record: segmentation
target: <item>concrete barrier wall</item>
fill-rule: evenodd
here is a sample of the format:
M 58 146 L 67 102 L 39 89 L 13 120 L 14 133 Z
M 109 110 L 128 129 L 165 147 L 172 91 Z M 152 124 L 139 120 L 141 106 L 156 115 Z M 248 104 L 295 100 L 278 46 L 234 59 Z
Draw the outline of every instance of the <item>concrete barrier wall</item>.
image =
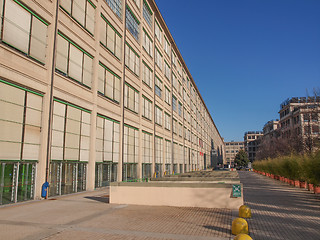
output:
M 110 188 L 110 203 L 123 204 L 149 205 L 154 206 L 166 206 L 189 207 L 220 208 L 237 209 L 243 204 L 243 197 L 239 198 L 232 198 L 232 184 L 200 183 L 123 183 L 111 183 Z

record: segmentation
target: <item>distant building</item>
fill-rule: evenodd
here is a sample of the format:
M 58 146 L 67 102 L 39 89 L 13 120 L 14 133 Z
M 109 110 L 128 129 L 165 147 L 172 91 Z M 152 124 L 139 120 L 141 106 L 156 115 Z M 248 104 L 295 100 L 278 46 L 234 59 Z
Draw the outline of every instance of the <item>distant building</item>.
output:
M 320 97 L 292 97 L 294 98 L 288 99 L 281 104 L 279 113 L 280 115 L 280 119 L 279 123 L 281 131 L 281 136 L 286 137 L 297 136 L 301 134 L 304 138 L 308 135 L 315 137 L 319 137 L 319 129 Z
M 244 138 L 244 146 L 246 153 L 247 151 L 248 157 L 250 162 L 253 162 L 255 159 L 257 151 L 258 150 L 260 137 L 263 136 L 263 132 L 261 131 L 249 131 L 245 133 Z
M 239 151 L 244 149 L 244 142 L 236 142 L 232 141 L 230 142 L 225 142 L 225 155 L 226 155 L 224 163 L 226 165 L 230 165 L 232 168 L 234 165 L 234 160 L 235 156 Z

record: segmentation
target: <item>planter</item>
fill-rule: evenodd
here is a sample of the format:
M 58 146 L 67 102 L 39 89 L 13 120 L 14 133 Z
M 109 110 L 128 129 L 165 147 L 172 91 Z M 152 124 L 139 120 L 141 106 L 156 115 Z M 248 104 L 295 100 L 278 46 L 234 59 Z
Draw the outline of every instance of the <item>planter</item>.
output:
M 289 184 L 293 186 L 295 185 L 295 181 L 293 180 L 289 180 Z
M 314 187 L 312 183 L 311 185 L 309 182 L 308 187 L 309 191 L 314 191 Z
M 300 181 L 299 184 L 301 189 L 302 188 L 306 188 L 307 183 L 305 182 Z
M 314 186 L 314 193 L 316 194 L 320 194 L 320 186 Z
M 276 179 L 275 178 L 274 174 L 272 174 L 270 175 L 272 179 Z
M 295 188 L 296 187 L 300 187 L 300 181 L 299 180 L 295 180 L 294 183 Z

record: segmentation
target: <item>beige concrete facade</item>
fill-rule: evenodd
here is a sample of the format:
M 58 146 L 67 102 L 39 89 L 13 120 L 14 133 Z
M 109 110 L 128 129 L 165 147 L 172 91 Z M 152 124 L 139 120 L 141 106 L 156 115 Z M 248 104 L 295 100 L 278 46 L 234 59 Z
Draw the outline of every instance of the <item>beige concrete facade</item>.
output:
M 248 156 L 250 162 L 253 162 L 255 160 L 256 154 L 258 150 L 259 145 L 259 141 L 258 139 L 264 134 L 260 131 L 249 131 L 245 133 L 244 138 L 244 143 L 245 151 L 247 152 Z
M 41 198 L 41 186 L 46 180 L 50 183 L 49 196 L 60 195 L 93 189 L 107 184 L 111 181 L 125 181 L 150 177 L 158 174 L 184 172 L 202 169 L 210 165 L 215 157 L 223 158 L 223 140 L 177 47 L 154 1 L 124 0 L 87 0 L 79 1 L 78 5 L 72 1 L 61 2 L 45 0 L 0 0 L 1 29 L 0 36 L 0 111 L 5 114 L 0 115 L 0 157 L 1 167 L 0 176 L 6 181 L 11 181 L 12 188 L 1 188 L 0 195 L 4 200 L 1 204 Z M 27 170 L 30 175 L 24 175 L 25 181 L 20 180 L 19 172 Z M 156 115 L 156 107 L 161 108 L 160 115 Z M 11 132 L 11 127 L 22 131 Z M 13 106 L 18 106 L 17 112 L 13 112 Z M 161 123 L 155 123 L 161 114 Z M 19 12 L 19 17 L 14 16 L 13 12 Z M 20 187 L 17 183 L 22 181 L 24 185 Z M 11 173 L 15 177 L 10 179 Z
M 244 150 L 244 142 L 236 142 L 232 141 L 230 142 L 225 142 L 225 155 L 226 155 L 225 159 L 224 164 L 229 165 L 232 167 L 234 166 L 234 159 L 236 155 L 240 150 Z

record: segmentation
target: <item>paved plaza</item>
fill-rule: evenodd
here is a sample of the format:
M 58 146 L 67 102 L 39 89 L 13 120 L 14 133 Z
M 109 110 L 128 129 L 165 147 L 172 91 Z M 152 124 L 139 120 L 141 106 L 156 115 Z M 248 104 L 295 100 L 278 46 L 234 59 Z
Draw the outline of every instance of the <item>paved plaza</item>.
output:
M 253 239 L 258 240 L 300 240 L 304 239 L 313 240 L 320 240 L 320 197 L 303 189 L 293 187 L 279 181 L 265 177 L 253 172 L 244 172 L 240 171 L 239 174 L 240 179 L 244 186 L 244 202 L 252 209 L 252 219 L 248 220 L 250 234 Z
M 0 206 L 0 239 L 21 240 L 56 240 L 72 239 L 83 240 L 110 239 L 137 240 L 176 239 L 225 240 L 235 238 L 231 234 L 231 222 L 237 212 L 225 209 L 162 207 L 108 204 L 108 187 L 95 191 L 59 197 L 50 200 L 34 201 L 13 205 Z M 305 239 L 316 240 L 320 239 L 320 197 L 305 190 L 292 187 L 278 181 L 270 179 L 252 172 L 239 172 L 240 179 L 244 186 L 244 196 L 246 204 L 252 208 L 252 219 L 248 219 L 251 238 L 258 240 L 270 239 L 275 240 L 298 240 Z

